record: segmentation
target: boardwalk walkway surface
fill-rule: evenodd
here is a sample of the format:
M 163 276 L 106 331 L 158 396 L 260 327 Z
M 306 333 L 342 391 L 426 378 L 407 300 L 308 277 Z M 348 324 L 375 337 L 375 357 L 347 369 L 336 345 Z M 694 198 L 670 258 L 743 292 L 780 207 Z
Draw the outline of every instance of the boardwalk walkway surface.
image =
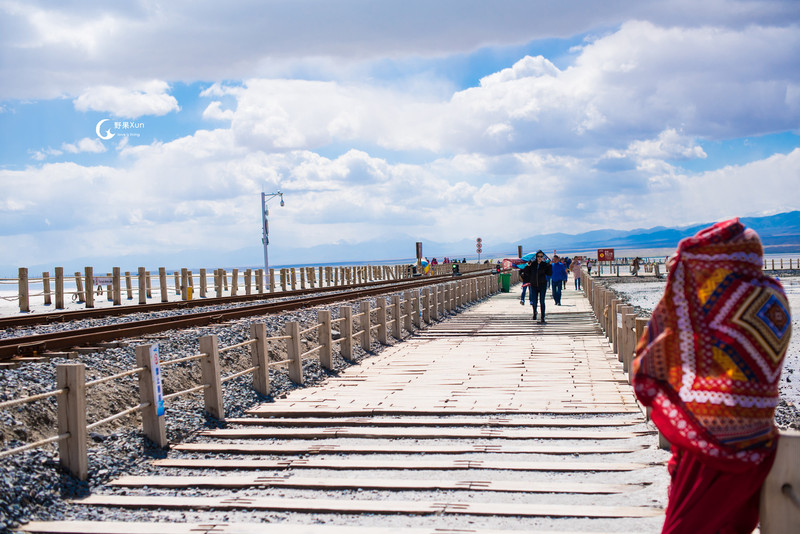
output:
M 116 510 L 112 516 L 139 524 L 97 523 L 37 523 L 26 526 L 29 532 L 262 532 L 267 531 L 281 533 L 374 533 L 561 532 L 659 532 L 666 502 L 666 452 L 658 449 L 655 430 L 645 422 L 615 354 L 611 352 L 583 295 L 567 289 L 560 307 L 548 299 L 547 325 L 532 322 L 530 305 L 520 306 L 516 287 L 510 294 L 499 294 L 380 352 L 316 387 L 295 390 L 286 397 L 254 408 L 248 418 L 229 420 L 226 428 L 206 431 L 193 442 L 176 445 L 152 476 L 127 476 L 116 481 L 114 490 L 88 497 L 77 506 Z

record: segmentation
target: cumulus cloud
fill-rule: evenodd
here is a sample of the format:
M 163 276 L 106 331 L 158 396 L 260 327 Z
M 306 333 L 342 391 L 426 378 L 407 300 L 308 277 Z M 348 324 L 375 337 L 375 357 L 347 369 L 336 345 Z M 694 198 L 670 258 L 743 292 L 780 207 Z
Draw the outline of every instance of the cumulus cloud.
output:
M 168 94 L 169 86 L 165 81 L 154 80 L 133 87 L 103 86 L 95 86 L 84 91 L 74 102 L 75 108 L 80 111 L 95 111 L 108 112 L 118 117 L 135 118 L 145 115 L 161 116 L 171 112 L 180 110 L 177 100 L 172 96 Z
M 83 152 L 94 153 L 101 153 L 106 151 L 106 149 L 102 142 L 98 139 L 87 138 L 83 138 L 75 143 L 64 143 L 61 148 L 65 151 L 74 154 Z

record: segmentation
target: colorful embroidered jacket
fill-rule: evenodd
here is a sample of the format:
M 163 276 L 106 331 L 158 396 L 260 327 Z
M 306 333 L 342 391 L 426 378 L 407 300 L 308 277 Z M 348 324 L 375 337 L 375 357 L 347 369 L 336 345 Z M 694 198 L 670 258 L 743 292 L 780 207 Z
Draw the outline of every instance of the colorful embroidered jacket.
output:
M 762 248 L 758 235 L 735 219 L 717 224 L 681 241 L 676 254 L 669 262 L 669 272 L 664 295 L 652 314 L 645 333 L 639 341 L 633 366 L 633 383 L 637 397 L 647 406 L 652 406 L 652 419 L 670 443 L 701 455 L 708 463 L 726 471 L 741 471 L 759 463 L 776 447 L 777 429 L 774 423 L 774 411 L 779 399 L 778 383 L 791 331 L 789 306 L 782 285 L 762 272 Z

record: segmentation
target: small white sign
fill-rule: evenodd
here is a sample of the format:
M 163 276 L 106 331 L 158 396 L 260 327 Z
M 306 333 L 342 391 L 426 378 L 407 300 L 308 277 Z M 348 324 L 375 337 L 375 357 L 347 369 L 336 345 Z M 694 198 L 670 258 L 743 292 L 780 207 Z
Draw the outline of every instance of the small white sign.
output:
M 97 277 L 93 277 L 93 282 L 95 286 L 102 285 L 108 285 L 113 283 L 113 277 L 109 277 L 107 276 L 103 277 L 99 277 L 95 276 Z
M 163 416 L 165 412 L 161 377 L 159 353 L 157 344 L 150 345 L 150 355 L 151 365 L 150 365 L 154 387 L 156 407 L 158 417 Z

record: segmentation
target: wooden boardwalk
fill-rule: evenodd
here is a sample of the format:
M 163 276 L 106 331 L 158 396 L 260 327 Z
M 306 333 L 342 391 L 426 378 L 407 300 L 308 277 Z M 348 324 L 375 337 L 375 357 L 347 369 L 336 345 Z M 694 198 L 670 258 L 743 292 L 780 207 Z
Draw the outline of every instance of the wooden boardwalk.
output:
M 660 530 L 666 498 L 666 452 L 659 450 L 654 428 L 646 424 L 617 358 L 610 349 L 583 295 L 566 289 L 561 307 L 548 298 L 547 325 L 532 322 L 530 306 L 518 304 L 518 287 L 511 294 L 499 294 L 378 353 L 318 386 L 294 390 L 287 397 L 253 408 L 248 418 L 228 420 L 226 428 L 206 431 L 190 443 L 175 445 L 167 458 L 156 461 L 152 476 L 126 476 L 114 482 L 115 489 L 88 497 L 74 506 L 116 508 L 136 525 L 110 522 L 35 523 L 25 527 L 28 532 L 205 532 L 224 533 L 261 531 L 269 521 L 269 532 L 357 533 L 574 532 L 651 532 Z

